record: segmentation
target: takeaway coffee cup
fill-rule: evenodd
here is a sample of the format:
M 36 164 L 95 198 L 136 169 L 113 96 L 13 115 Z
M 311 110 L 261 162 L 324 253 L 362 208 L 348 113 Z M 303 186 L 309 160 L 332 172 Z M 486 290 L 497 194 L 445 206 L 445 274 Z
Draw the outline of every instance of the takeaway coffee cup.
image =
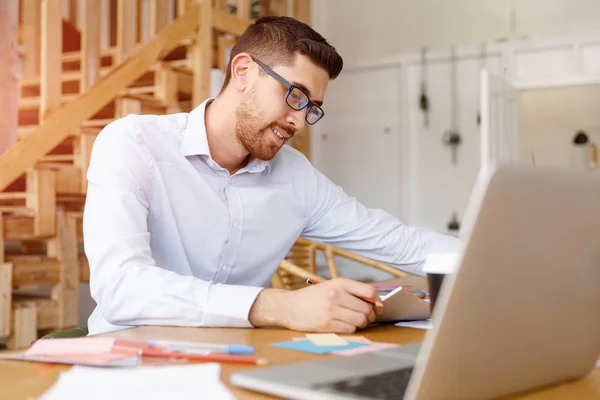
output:
M 422 271 L 426 273 L 430 298 L 431 310 L 433 311 L 443 283 L 444 279 L 447 275 L 455 273 L 458 265 L 460 254 L 458 253 L 439 253 L 426 256 L 425 262 Z

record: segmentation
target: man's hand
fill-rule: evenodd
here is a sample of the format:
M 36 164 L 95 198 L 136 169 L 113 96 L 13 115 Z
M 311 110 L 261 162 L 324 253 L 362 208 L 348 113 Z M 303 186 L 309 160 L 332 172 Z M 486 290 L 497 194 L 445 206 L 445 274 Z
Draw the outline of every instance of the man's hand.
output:
M 376 289 L 371 285 L 343 278 L 336 278 L 329 281 L 294 291 L 271 289 L 265 289 L 260 293 L 250 311 L 249 320 L 254 326 L 282 326 L 289 329 L 301 331 L 320 332 L 354 333 L 357 328 L 364 328 L 375 320 L 375 313 L 380 314 L 384 310 L 380 307 L 376 307 L 356 296 L 368 297 L 380 302 Z

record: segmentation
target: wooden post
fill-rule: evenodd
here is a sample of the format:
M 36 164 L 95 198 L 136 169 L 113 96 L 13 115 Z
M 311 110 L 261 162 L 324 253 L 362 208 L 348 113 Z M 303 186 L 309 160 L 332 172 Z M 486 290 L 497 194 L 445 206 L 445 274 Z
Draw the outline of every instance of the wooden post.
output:
M 156 95 L 164 104 L 167 108 L 167 113 L 176 113 L 181 111 L 178 95 L 179 93 L 178 76 L 177 72 L 173 71 L 166 63 L 162 63 L 156 72 L 157 84 L 156 82 L 157 90 Z
M 40 123 L 47 117 L 49 113 L 60 107 L 61 103 L 61 98 L 62 86 L 60 77 L 62 69 L 62 0 L 42 0 L 41 36 L 41 72 L 40 95 L 40 106 L 39 111 Z
M 210 76 L 212 65 L 213 33 L 212 35 L 212 11 L 211 0 L 200 0 L 200 21 L 195 43 L 192 50 L 192 61 L 194 76 L 192 99 L 192 106 L 196 107 L 210 96 Z
M 69 21 L 75 26 L 79 27 L 78 20 L 78 0 L 69 0 Z
M 56 198 L 56 171 L 48 168 L 35 168 L 27 171 L 26 178 L 27 195 L 26 200 L 26 206 L 34 211 L 35 215 L 34 228 L 34 234 L 37 236 L 53 236 L 55 232 Z
M 250 19 L 251 17 L 250 13 L 251 9 L 251 0 L 236 0 L 237 8 L 237 16 L 241 18 Z
M 47 255 L 56 258 L 60 261 L 59 274 L 59 283 L 53 288 L 52 298 L 58 302 L 58 328 L 70 327 L 78 325 L 79 311 L 79 272 L 78 249 L 76 222 L 76 215 L 68 214 L 61 210 L 56 214 L 57 226 L 57 236 L 49 241 Z
M 116 63 L 121 63 L 132 54 L 136 46 L 137 30 L 137 2 L 130 0 L 118 0 L 117 25 L 117 40 Z
M 305 128 L 296 135 L 294 139 L 293 146 L 310 160 L 310 127 L 305 124 Z M 310 25 L 310 19 L 311 12 L 310 5 L 311 7 L 310 0 L 294 0 L 293 11 L 293 16 L 300 21 Z
M 81 175 L 81 193 L 83 194 L 87 193 L 87 188 L 88 184 L 87 177 L 87 171 L 89 167 L 93 145 L 94 142 L 99 132 L 88 132 L 84 130 L 76 137 L 76 141 L 74 148 L 76 155 L 74 164 L 78 167 Z
M 0 214 L 0 264 L 4 263 L 5 259 L 5 254 L 4 235 L 4 230 L 3 215 L 1 211 Z
M 190 4 L 191 3 L 195 2 L 197 0 L 176 0 L 177 2 L 177 16 L 180 17 L 184 15 Z
M 99 76 L 100 60 L 100 41 L 101 31 L 100 27 L 101 3 L 96 0 L 84 0 L 83 5 L 82 44 L 80 92 L 82 92 L 95 83 Z
M 11 323 L 12 315 L 11 317 L 12 303 L 12 264 L 8 263 L 0 263 L 0 337 L 9 337 L 11 332 Z
M 151 34 L 154 35 L 163 27 L 168 24 L 168 10 L 169 0 L 151 0 L 150 16 L 150 20 Z
M 18 113 L 17 107 L 18 97 L 18 87 L 17 82 L 20 72 L 20 65 L 19 54 L 20 48 L 18 42 L 18 2 L 0 1 L 0 8 L 0 114 L 0 155 L 2 154 L 16 143 L 17 137 Z
M 37 308 L 35 302 L 31 301 L 22 301 L 15 304 L 13 308 L 12 333 L 7 343 L 7 347 L 10 349 L 17 349 L 29 347 L 33 341 L 37 340 Z
M 18 53 L 19 46 L 18 41 L 18 2 L 14 1 L 0 1 L 0 155 L 17 142 L 18 111 L 17 107 L 18 97 L 18 87 L 17 83 L 19 66 Z
M 22 6 L 22 40 L 23 46 L 26 52 L 23 75 L 27 78 L 39 77 L 40 73 L 41 24 L 41 13 L 40 0 L 21 0 Z M 2 3 L 8 5 L 11 1 L 6 1 Z

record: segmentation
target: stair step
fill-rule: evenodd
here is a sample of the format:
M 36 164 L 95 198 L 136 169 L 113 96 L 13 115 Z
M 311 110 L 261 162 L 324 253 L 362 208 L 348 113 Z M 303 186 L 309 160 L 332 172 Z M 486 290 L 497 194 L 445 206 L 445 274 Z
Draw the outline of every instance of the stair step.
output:
M 0 193 L 0 201 L 5 200 L 22 200 L 26 199 L 28 193 L 24 192 L 2 192 L 4 193 Z
M 40 239 L 35 235 L 34 222 L 34 217 L 30 216 L 8 214 L 3 216 L 3 234 L 4 240 L 35 240 Z
M 30 97 L 24 97 L 20 99 L 18 103 L 18 107 L 19 111 L 28 110 L 34 110 L 40 107 L 40 103 L 41 99 L 39 96 L 34 96 Z M 61 97 L 61 103 L 64 104 L 71 102 L 76 98 L 77 98 L 78 94 L 62 94 Z
M 123 95 L 136 94 L 154 94 L 158 88 L 156 86 L 152 85 L 153 86 L 145 86 L 131 87 L 123 90 L 122 93 Z
M 32 295 L 14 294 L 12 300 L 15 305 L 23 303 L 34 303 L 36 307 L 37 325 L 37 329 L 56 329 L 59 325 L 59 313 L 58 302 L 50 297 Z
M 0 213 L 5 214 L 9 214 L 21 216 L 31 216 L 31 217 L 35 216 L 35 212 L 32 210 L 24 206 L 6 205 L 0 205 Z
M 68 162 L 72 163 L 76 157 L 72 154 L 51 154 L 44 156 L 40 161 L 39 159 L 38 163 L 53 163 Z
M 44 255 L 6 255 L 6 261 L 13 264 L 13 272 L 12 281 L 15 288 L 32 285 L 55 284 L 59 282 L 59 275 L 60 261 L 55 258 L 48 257 Z
M 64 82 L 72 82 L 81 80 L 81 71 L 77 70 L 72 71 L 63 71 L 61 74 L 61 80 L 64 84 Z M 31 78 L 25 78 L 19 81 L 19 85 L 22 89 L 24 87 L 39 86 L 41 81 L 41 77 L 33 77 Z M 98 71 L 101 77 L 107 74 L 113 67 L 103 67 Z
M 62 62 L 64 63 L 77 62 L 81 60 L 81 51 L 76 51 L 72 52 L 66 52 L 62 54 Z M 113 57 L 116 53 L 116 47 L 110 47 L 101 51 L 100 56 L 101 57 Z
M 107 118 L 105 119 L 94 119 L 86 121 L 82 124 L 82 129 L 89 128 L 96 128 L 99 130 L 111 122 L 115 120 L 115 118 Z M 22 126 L 18 128 L 19 137 L 27 136 L 37 129 L 40 125 L 25 125 L 27 126 Z

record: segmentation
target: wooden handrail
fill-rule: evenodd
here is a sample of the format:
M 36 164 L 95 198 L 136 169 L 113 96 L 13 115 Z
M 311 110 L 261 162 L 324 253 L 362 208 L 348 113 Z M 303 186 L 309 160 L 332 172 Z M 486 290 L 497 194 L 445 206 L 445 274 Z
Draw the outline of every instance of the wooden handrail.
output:
M 21 140 L 0 158 L 0 191 L 3 190 L 47 153 L 63 141 L 70 133 L 74 132 L 81 126 L 83 122 L 92 117 L 114 98 L 118 97 L 121 91 L 130 85 L 157 62 L 165 56 L 194 31 L 199 27 L 199 4 L 193 4 L 186 10 L 186 14 L 164 28 L 151 40 L 139 47 L 132 57 L 125 61 L 70 103 L 52 113 L 44 123 L 28 136 Z

